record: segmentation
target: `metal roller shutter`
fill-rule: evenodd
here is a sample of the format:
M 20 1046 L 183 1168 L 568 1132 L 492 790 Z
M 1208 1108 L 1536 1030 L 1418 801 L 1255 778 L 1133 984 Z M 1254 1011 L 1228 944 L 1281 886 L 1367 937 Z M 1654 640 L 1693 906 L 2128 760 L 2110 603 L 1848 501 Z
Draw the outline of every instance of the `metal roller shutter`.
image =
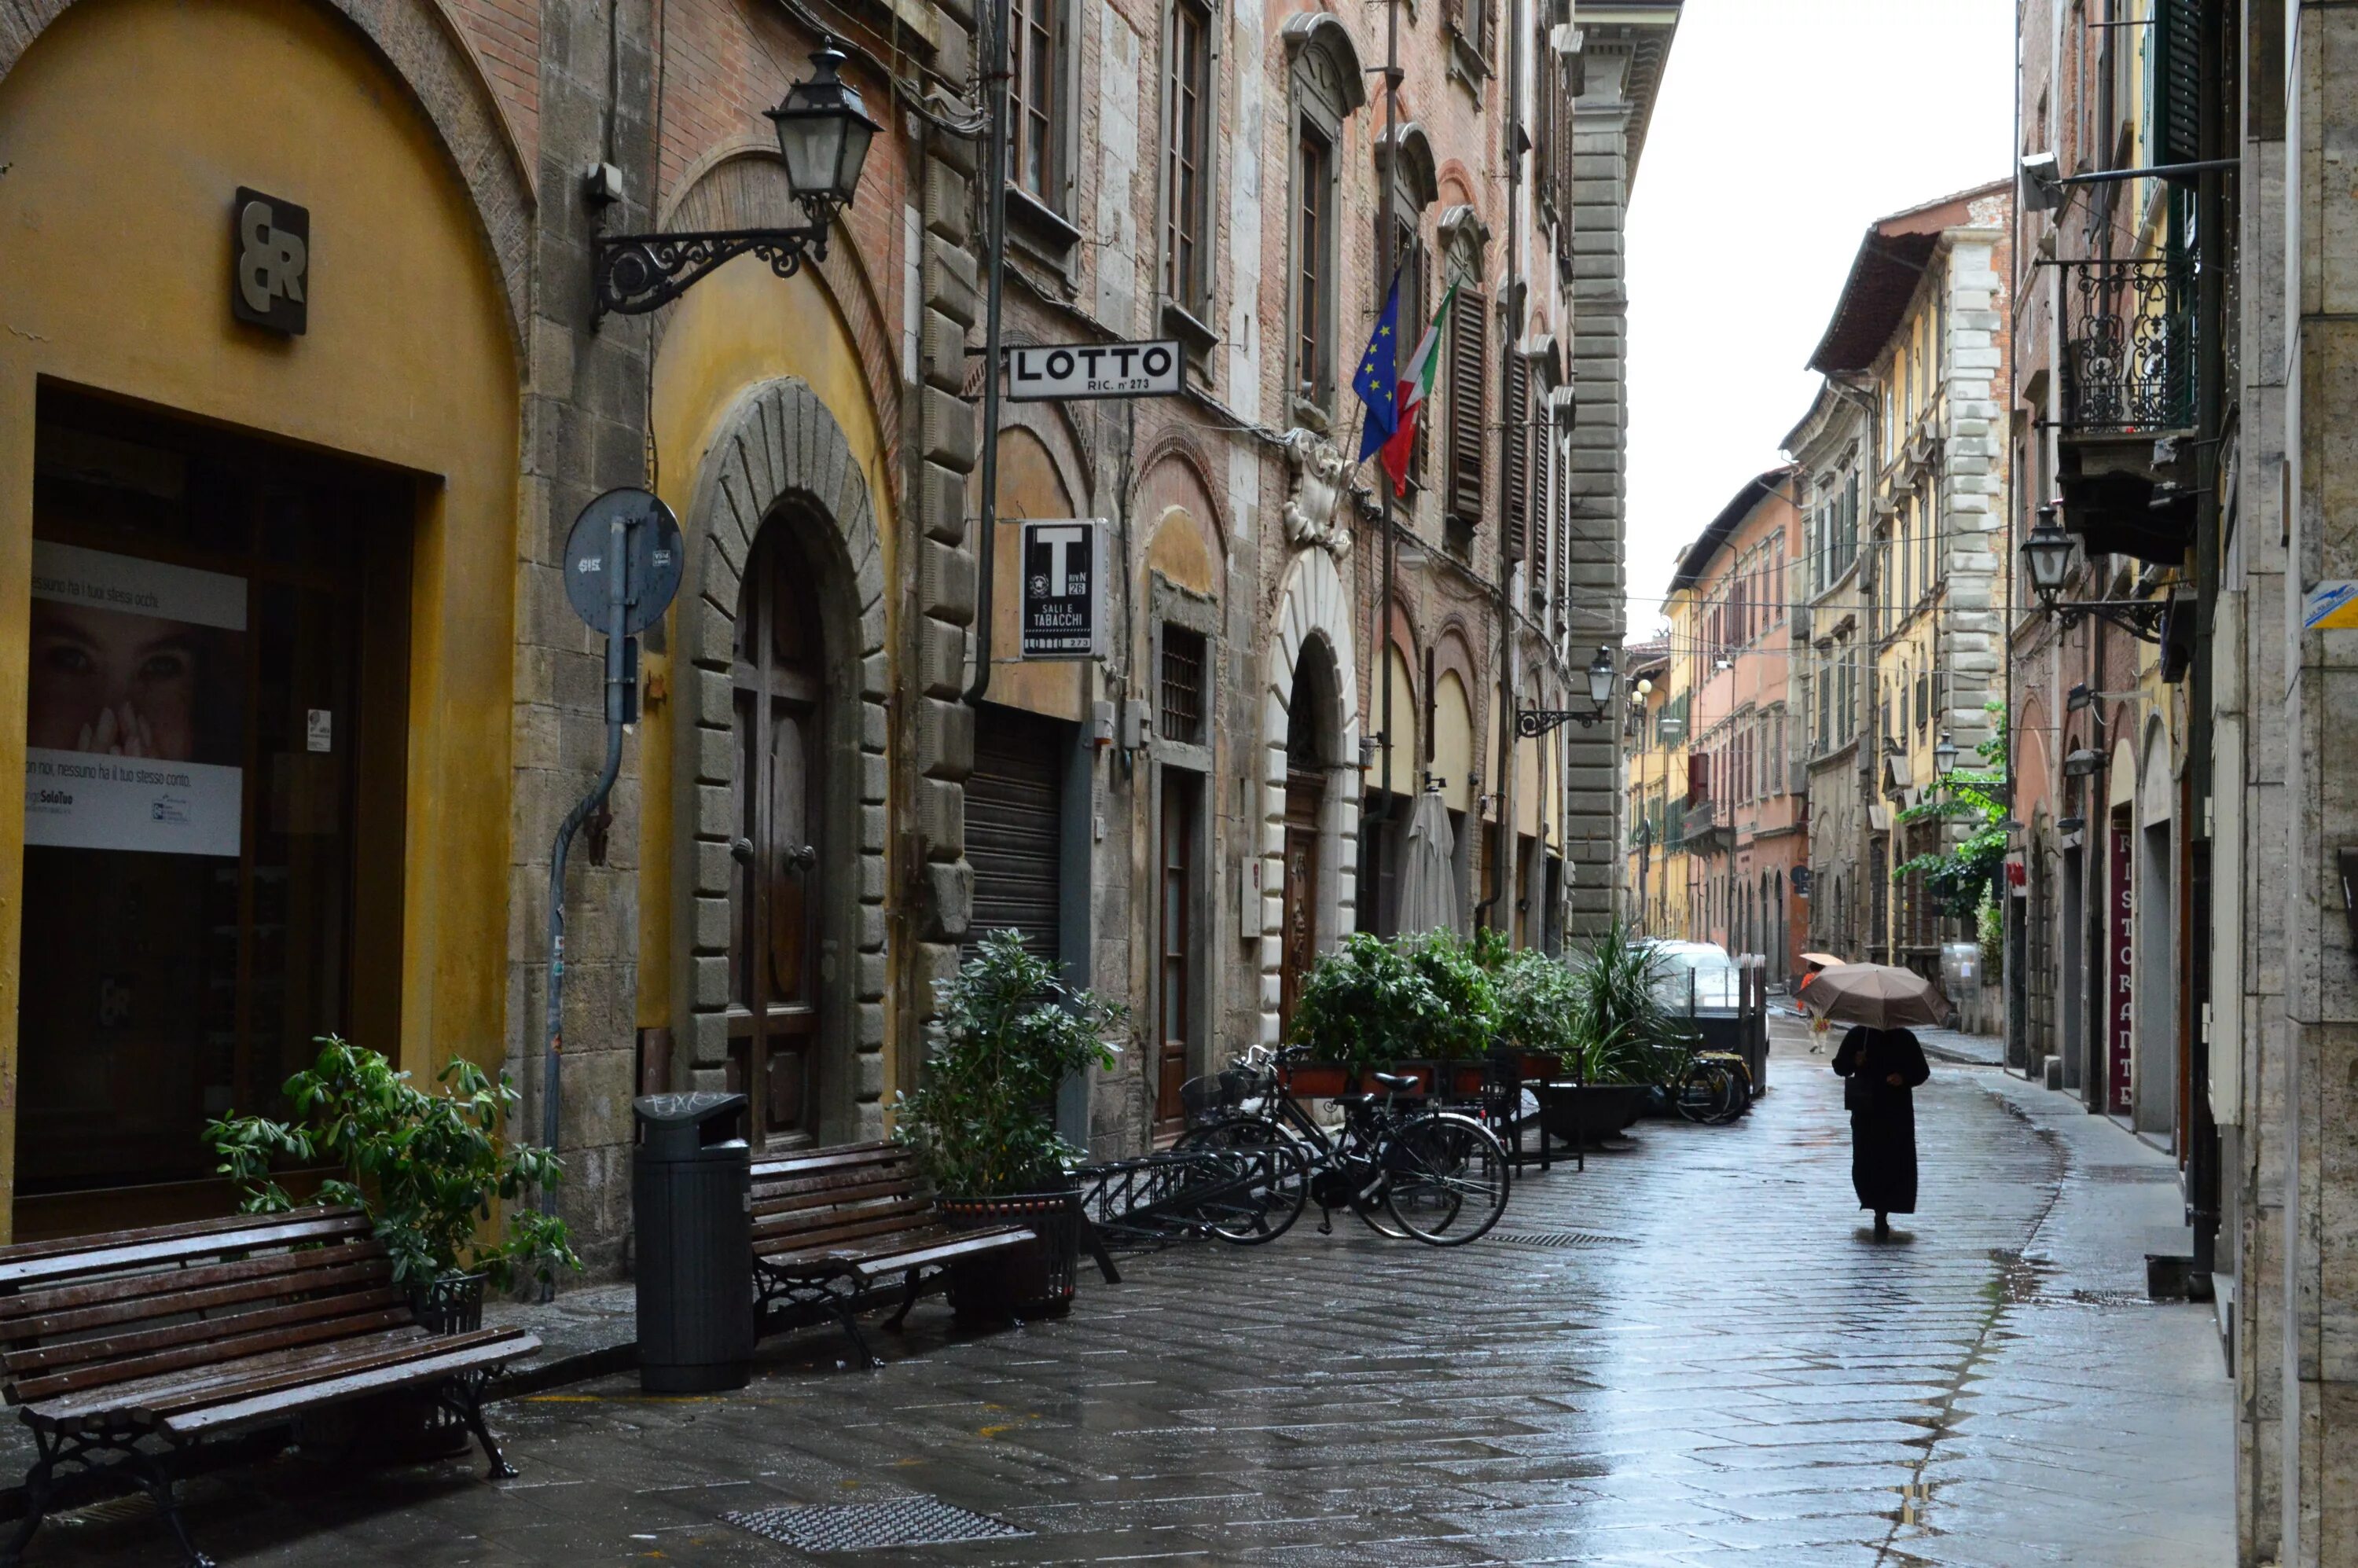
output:
M 1068 725 L 1011 709 L 987 706 L 978 717 L 974 771 L 966 789 L 966 843 L 976 881 L 968 949 L 988 931 L 1011 927 L 1022 933 L 1028 949 L 1053 964 L 1060 960 L 1062 816 L 1061 784 L 1071 741 Z

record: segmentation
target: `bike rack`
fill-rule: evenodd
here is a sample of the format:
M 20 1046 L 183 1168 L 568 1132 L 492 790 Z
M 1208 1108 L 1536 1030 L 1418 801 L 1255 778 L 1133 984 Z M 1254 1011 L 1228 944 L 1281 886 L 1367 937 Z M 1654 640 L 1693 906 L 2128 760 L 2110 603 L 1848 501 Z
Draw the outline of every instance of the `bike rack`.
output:
M 1145 1251 L 1209 1235 L 1212 1222 L 1207 1208 L 1277 1178 L 1276 1162 L 1291 1156 L 1288 1150 L 1232 1149 L 1163 1152 L 1086 1167 L 1076 1173 L 1083 1212 L 1097 1235 L 1116 1245 Z

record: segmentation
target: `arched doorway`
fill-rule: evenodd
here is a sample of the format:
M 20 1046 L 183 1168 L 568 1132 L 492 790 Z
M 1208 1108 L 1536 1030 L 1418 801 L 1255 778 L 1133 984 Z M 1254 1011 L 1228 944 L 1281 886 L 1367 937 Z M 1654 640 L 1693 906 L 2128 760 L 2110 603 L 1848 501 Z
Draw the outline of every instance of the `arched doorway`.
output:
M 1280 1011 L 1280 1033 L 1289 1027 L 1303 979 L 1315 962 L 1319 949 L 1318 914 L 1321 888 L 1332 869 L 1325 864 L 1321 841 L 1328 801 L 1328 770 L 1336 765 L 1340 708 L 1340 676 L 1325 642 L 1314 639 L 1303 645 L 1288 702 L 1289 724 L 1286 751 Z
M 758 537 L 741 585 L 731 671 L 735 772 L 730 905 L 728 1087 L 752 1100 L 761 1142 L 798 1142 L 817 1137 L 821 1004 L 818 988 L 819 925 L 831 859 L 826 852 L 827 794 L 822 748 L 827 730 L 824 641 L 811 568 L 788 518 L 773 518 Z

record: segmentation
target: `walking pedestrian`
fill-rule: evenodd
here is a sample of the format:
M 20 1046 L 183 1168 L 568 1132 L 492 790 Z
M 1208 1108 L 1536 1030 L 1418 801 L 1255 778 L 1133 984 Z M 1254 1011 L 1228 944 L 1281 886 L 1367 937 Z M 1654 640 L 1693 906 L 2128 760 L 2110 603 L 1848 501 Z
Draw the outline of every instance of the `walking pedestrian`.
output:
M 1911 1090 L 1929 1079 L 1929 1066 L 1916 1036 L 1905 1028 L 1883 1029 L 1859 1025 L 1848 1030 L 1833 1063 L 1833 1070 L 1844 1079 L 1844 1100 L 1851 1116 L 1853 1137 L 1853 1183 L 1860 1206 L 1874 1212 L 1876 1239 L 1889 1239 L 1889 1213 L 1913 1214 L 1916 1206 L 1918 1178 Z

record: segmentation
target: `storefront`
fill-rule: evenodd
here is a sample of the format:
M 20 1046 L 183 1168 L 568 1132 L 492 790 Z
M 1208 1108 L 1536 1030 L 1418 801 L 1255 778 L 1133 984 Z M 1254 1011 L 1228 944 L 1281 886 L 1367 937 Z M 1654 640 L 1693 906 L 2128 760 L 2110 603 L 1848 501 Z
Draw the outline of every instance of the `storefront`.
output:
M 462 176 L 447 139 L 479 104 L 427 105 L 356 25 L 328 7 L 84 0 L 0 62 L 0 761 L 26 773 L 22 804 L 0 806 L 0 945 L 16 994 L 0 1016 L 0 1067 L 16 1085 L 0 1150 L 18 1238 L 216 1211 L 227 1202 L 200 1141 L 206 1119 L 266 1108 L 317 1034 L 341 1033 L 428 1075 L 455 1052 L 493 1065 L 503 1056 L 518 406 L 512 269 L 488 244 L 484 206 L 525 189 L 503 148 Z

